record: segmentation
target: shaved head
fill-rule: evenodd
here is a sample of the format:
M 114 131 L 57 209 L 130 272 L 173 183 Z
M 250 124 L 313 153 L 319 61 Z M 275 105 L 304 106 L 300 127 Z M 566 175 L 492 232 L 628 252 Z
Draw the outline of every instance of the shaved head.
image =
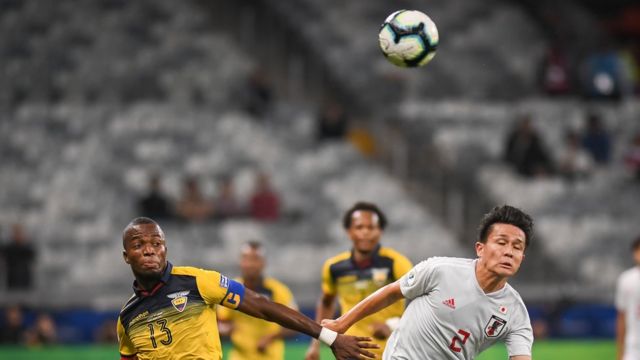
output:
M 122 235 L 123 248 L 126 248 L 126 241 L 131 232 L 136 226 L 141 225 L 155 225 L 164 239 L 164 234 L 162 230 L 158 224 L 153 219 L 146 217 L 137 217 L 132 220 L 124 229 Z

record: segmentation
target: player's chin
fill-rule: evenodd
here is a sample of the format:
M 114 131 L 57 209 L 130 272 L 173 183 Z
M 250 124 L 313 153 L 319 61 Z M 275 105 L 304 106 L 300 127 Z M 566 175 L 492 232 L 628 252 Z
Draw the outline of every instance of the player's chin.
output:
M 504 277 L 508 277 L 513 276 L 517 272 L 518 268 L 511 266 L 499 265 L 495 271 L 498 275 Z
M 136 272 L 141 275 L 147 277 L 156 277 L 162 274 L 162 267 L 158 265 L 159 266 L 142 266 L 138 268 Z

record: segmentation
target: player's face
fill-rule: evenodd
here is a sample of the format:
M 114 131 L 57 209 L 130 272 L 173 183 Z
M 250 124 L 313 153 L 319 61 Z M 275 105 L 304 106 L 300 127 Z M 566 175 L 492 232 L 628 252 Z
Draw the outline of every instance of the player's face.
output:
M 496 223 L 491 226 L 486 243 L 476 242 L 476 248 L 477 254 L 480 259 L 481 264 L 490 272 L 500 277 L 509 277 L 514 275 L 518 271 L 524 257 L 525 243 L 525 233 L 519 228 L 510 224 Z
M 375 249 L 379 242 L 382 232 L 382 231 L 379 225 L 379 219 L 376 213 L 367 211 L 355 211 L 352 216 L 351 224 L 347 231 L 349 236 L 353 243 L 354 249 L 362 253 L 370 253 Z
M 253 248 L 247 246 L 243 250 L 241 254 L 240 265 L 242 275 L 244 279 L 256 279 L 262 276 L 262 272 L 264 268 L 264 259 L 260 251 Z
M 125 262 L 130 265 L 134 274 L 145 277 L 157 277 L 161 275 L 166 265 L 166 246 L 163 232 L 156 224 L 138 224 L 130 227 L 125 234 L 125 248 L 123 254 Z

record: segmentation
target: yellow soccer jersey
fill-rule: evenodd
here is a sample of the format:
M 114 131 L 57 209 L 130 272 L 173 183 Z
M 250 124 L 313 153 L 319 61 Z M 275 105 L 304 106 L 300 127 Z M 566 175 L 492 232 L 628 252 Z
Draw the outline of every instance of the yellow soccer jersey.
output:
M 269 345 L 264 353 L 260 353 L 257 349 L 259 340 L 264 336 L 275 334 L 281 331 L 280 325 L 260 319 L 249 316 L 243 313 L 226 308 L 219 307 L 218 314 L 219 319 L 233 322 L 234 329 L 231 335 L 231 340 L 233 345 L 233 349 L 229 354 L 229 360 L 280 360 L 284 359 L 284 341 L 280 338 Z M 262 282 L 260 288 L 254 291 L 265 296 L 274 302 L 279 303 L 297 310 L 297 306 L 291 292 L 287 286 L 280 282 L 272 278 L 265 278 Z M 238 279 L 239 282 L 244 283 L 243 279 Z
M 323 266 L 322 275 L 322 290 L 325 294 L 337 296 L 341 310 L 341 314 L 344 314 L 369 295 L 384 286 L 397 280 L 412 268 L 411 262 L 404 256 L 392 249 L 378 246 L 372 258 L 370 265 L 363 268 L 358 267 L 354 261 L 352 252 L 344 252 L 327 260 Z M 365 318 L 353 325 L 346 334 L 357 336 L 368 336 L 373 337 L 373 323 L 384 323 L 387 319 L 401 316 L 404 310 L 405 302 L 401 300 L 379 312 Z M 371 349 L 380 356 L 384 350 L 387 341 L 375 340 L 373 341 L 381 346 L 379 350 Z
M 122 309 L 118 319 L 117 327 L 120 352 L 122 359 L 136 355 L 139 360 L 182 359 L 208 359 L 221 360 L 222 354 L 216 316 L 216 305 L 221 305 L 235 309 L 239 306 L 244 295 L 244 285 L 232 280 L 217 272 L 188 267 L 173 267 L 169 262 L 160 282 L 151 292 L 141 291 L 134 286 L 134 294 Z

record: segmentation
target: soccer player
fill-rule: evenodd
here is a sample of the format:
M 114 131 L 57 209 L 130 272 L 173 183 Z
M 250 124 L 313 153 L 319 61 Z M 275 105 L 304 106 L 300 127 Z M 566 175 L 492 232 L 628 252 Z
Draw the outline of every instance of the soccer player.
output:
M 134 275 L 134 294 L 123 307 L 118 318 L 117 327 L 121 359 L 133 360 L 160 359 L 221 359 L 222 353 L 216 319 L 216 306 L 220 305 L 240 311 L 248 315 L 271 321 L 319 339 L 330 346 L 337 359 L 344 360 L 352 358 L 375 357 L 367 349 L 377 346 L 364 342 L 371 340 L 363 337 L 343 336 L 321 326 L 298 312 L 280 304 L 275 303 L 219 273 L 190 267 L 173 266 L 166 258 L 167 251 L 164 234 L 159 225 L 151 219 L 140 217 L 128 224 L 123 233 L 123 260 L 129 264 Z
M 615 304 L 617 311 L 617 329 L 616 333 L 617 347 L 617 359 L 620 360 L 640 359 L 640 316 L 639 312 L 640 308 L 640 236 L 632 244 L 632 252 L 634 261 L 636 265 L 622 273 L 618 279 L 615 297 Z
M 341 253 L 327 260 L 322 269 L 322 295 L 316 307 L 316 321 L 333 317 L 335 313 L 335 303 L 338 299 L 343 315 L 359 302 L 380 288 L 395 281 L 411 269 L 412 265 L 408 259 L 392 249 L 380 246 L 380 239 L 387 223 L 385 214 L 374 204 L 359 201 L 346 211 L 343 218 L 343 225 L 353 245 L 352 250 Z M 404 309 L 404 300 L 399 302 L 370 317 L 359 322 L 348 331 L 349 335 L 373 337 L 373 342 L 379 345 L 380 349 L 371 351 L 380 356 L 388 338 Z M 313 339 L 306 354 L 306 360 L 319 360 L 319 342 Z
M 229 357 L 230 360 L 283 360 L 285 346 L 283 338 L 295 335 L 293 331 L 282 327 L 277 324 L 253 317 L 230 309 L 226 307 L 218 307 L 219 328 L 221 335 L 231 336 L 233 347 Z M 273 278 L 264 277 L 263 272 L 265 265 L 264 249 L 259 242 L 251 241 L 243 246 L 241 250 L 240 266 L 242 275 L 237 281 L 243 284 L 246 288 L 264 296 L 273 301 L 297 310 L 297 306 L 291 292 L 287 286 Z
M 532 235 L 533 223 L 529 215 L 516 208 L 506 205 L 492 209 L 480 223 L 478 240 L 475 245 L 477 259 L 434 257 L 420 263 L 399 280 L 380 289 L 338 319 L 323 321 L 324 326 L 342 333 L 359 320 L 396 303 L 403 298 L 410 300 L 397 328 L 391 336 L 383 355 L 383 360 L 416 359 L 426 360 L 441 359 L 474 359 L 476 355 L 500 340 L 505 342 L 510 360 L 530 360 L 533 335 L 528 313 L 520 296 L 506 281 L 517 273 Z

